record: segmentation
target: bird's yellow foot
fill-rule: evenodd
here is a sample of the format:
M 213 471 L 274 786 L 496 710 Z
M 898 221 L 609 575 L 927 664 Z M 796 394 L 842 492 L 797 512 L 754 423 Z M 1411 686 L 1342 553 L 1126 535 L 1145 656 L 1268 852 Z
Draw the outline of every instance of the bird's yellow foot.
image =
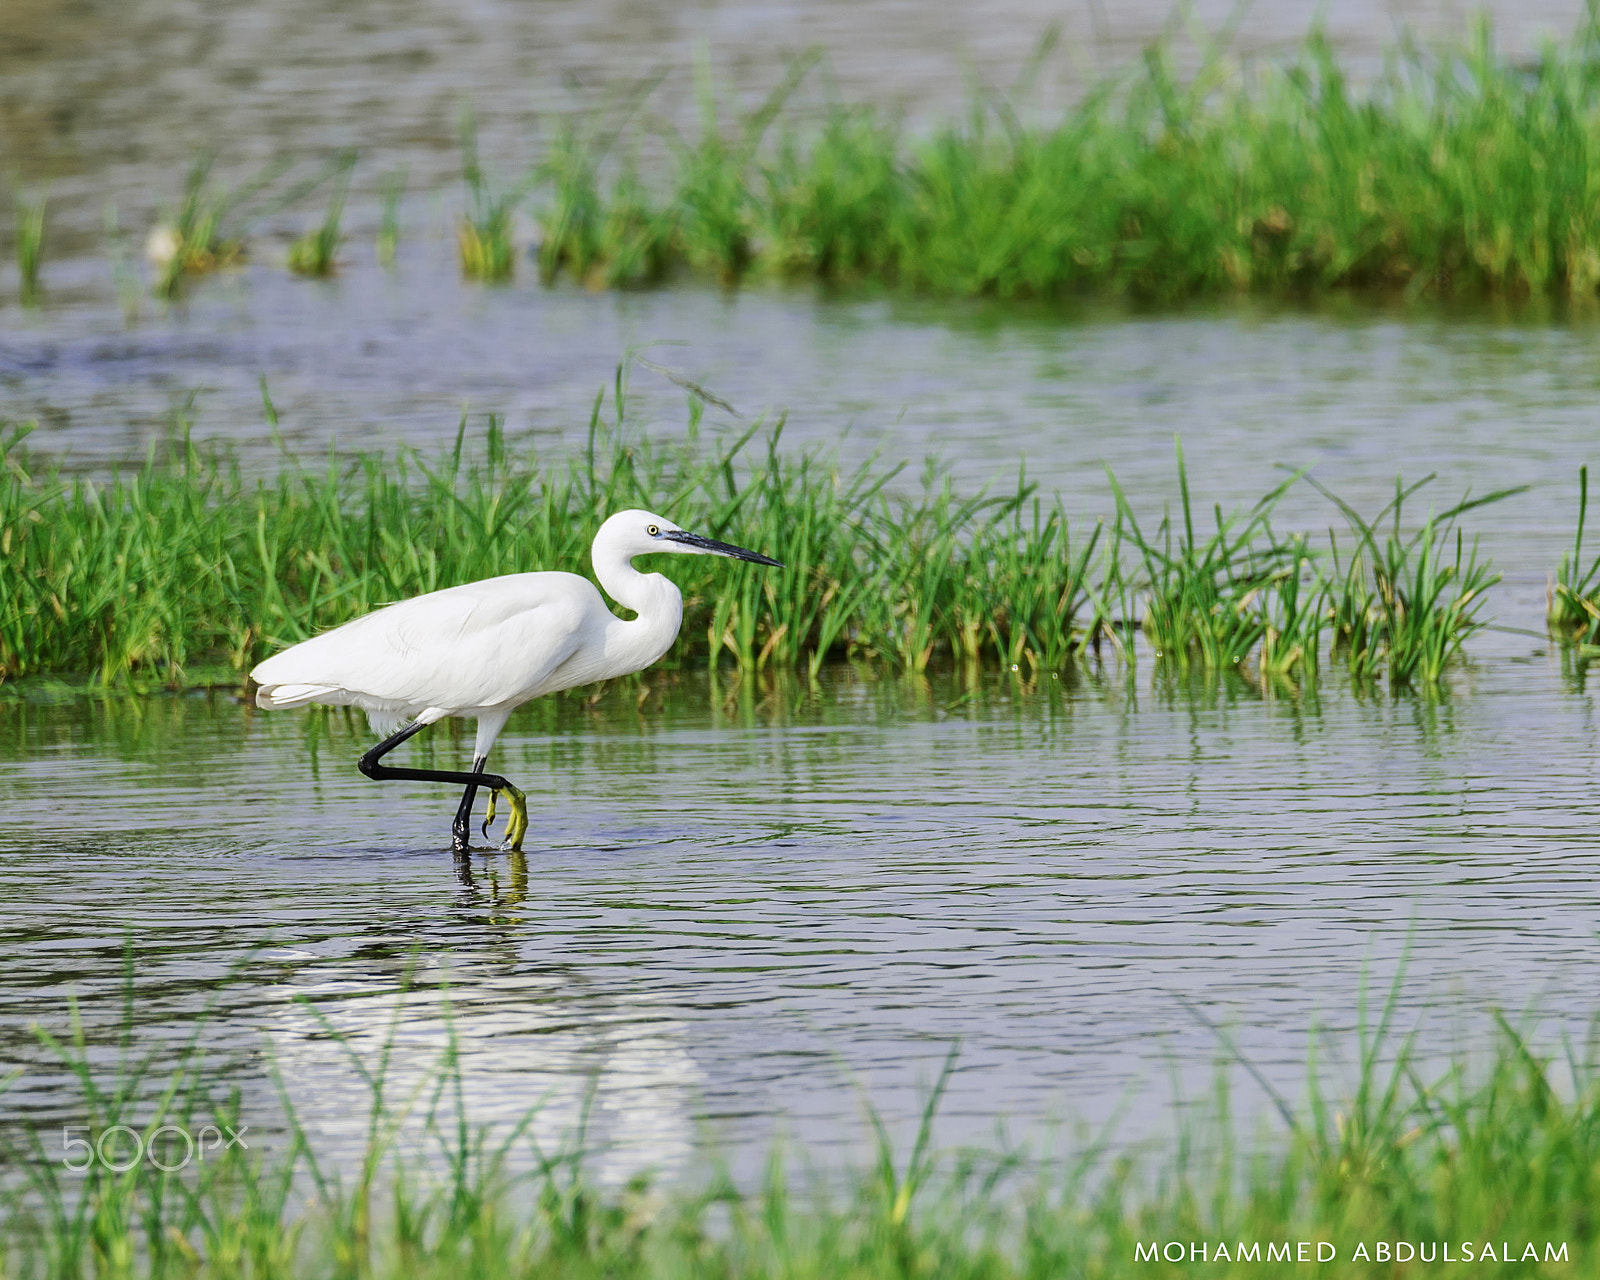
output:
M 510 809 L 502 849 L 519 852 L 528 824 L 524 792 L 508 784 L 504 789 L 507 796 Z M 482 830 L 486 834 L 496 815 L 498 799 L 501 793 L 499 789 L 491 790 Z

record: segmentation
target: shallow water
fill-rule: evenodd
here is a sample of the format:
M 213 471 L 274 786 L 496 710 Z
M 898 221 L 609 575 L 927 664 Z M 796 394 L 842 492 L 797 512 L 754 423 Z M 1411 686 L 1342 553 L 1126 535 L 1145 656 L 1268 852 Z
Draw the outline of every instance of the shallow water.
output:
M 714 1141 L 749 1170 L 777 1132 L 799 1138 L 825 1161 L 859 1149 L 863 1092 L 903 1133 L 952 1042 L 961 1053 L 942 1121 L 945 1141 L 988 1141 L 999 1120 L 1021 1135 L 1048 1121 L 1101 1122 L 1129 1102 L 1123 1137 L 1165 1131 L 1171 1067 L 1190 1095 L 1203 1090 L 1220 1042 L 1185 1001 L 1222 1026 L 1285 1096 L 1299 1097 L 1312 1022 L 1348 1049 L 1364 973 L 1381 989 L 1411 949 L 1398 1026 L 1421 1024 L 1424 1057 L 1483 1041 L 1489 1008 L 1541 1014 L 1540 1040 L 1564 1028 L 1580 1038 L 1600 999 L 1591 805 L 1599 781 L 1594 693 L 1548 659 L 1480 663 L 1469 693 L 1435 705 L 1356 694 L 1330 679 L 1320 697 L 1263 699 L 1243 681 L 1193 687 L 1112 673 L 1034 688 L 996 678 L 965 699 L 956 684 L 861 683 L 839 672 L 820 689 L 678 686 L 518 713 L 497 758 L 528 789 L 534 820 L 525 867 L 497 854 L 458 870 L 445 847 L 452 797 L 424 784 L 370 784 L 352 768 L 366 736 L 341 717 L 254 713 L 222 693 L 97 704 L 0 704 L 0 890 L 6 897 L 0 1036 L 6 1060 L 42 1062 L 27 1024 L 64 1031 L 64 992 L 76 989 L 99 1042 L 118 1022 L 123 940 L 134 945 L 140 1044 L 184 1035 L 202 1004 L 215 1006 L 205 1038 L 228 1060 L 259 1120 L 267 1109 L 266 1057 L 276 1058 L 305 1121 L 335 1148 L 359 1135 L 360 1079 L 326 1032 L 342 1031 L 370 1056 L 390 1031 L 395 992 L 417 965 L 398 1035 L 398 1088 L 420 1084 L 449 1035 L 437 983 L 446 978 L 473 1117 L 502 1122 L 544 1099 L 540 1136 L 552 1143 L 574 1126 L 592 1086 L 594 1134 L 620 1143 L 603 1174 L 681 1166 L 697 1142 Z M 77 1120 L 59 1080 L 29 1075 L 9 1100 L 13 1118 L 41 1126 Z

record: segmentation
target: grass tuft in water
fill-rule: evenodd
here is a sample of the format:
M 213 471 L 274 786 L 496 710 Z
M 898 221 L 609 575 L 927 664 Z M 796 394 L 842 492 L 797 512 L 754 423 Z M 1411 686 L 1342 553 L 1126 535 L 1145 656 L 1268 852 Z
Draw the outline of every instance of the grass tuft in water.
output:
M 528 192 L 532 179 L 527 179 L 503 192 L 496 192 L 484 172 L 479 155 L 475 117 L 470 109 L 463 111 L 460 129 L 463 181 L 467 189 L 468 207 L 457 228 L 461 271 L 466 278 L 492 282 L 511 280 L 515 269 L 513 222 L 516 209 Z
M 375 247 L 377 260 L 380 265 L 387 267 L 394 265 L 400 236 L 399 205 L 405 191 L 407 175 L 404 168 L 387 174 L 380 180 L 380 197 L 381 205 L 380 224 Z
M 196 156 L 185 178 L 183 194 L 175 210 L 152 230 L 145 245 L 146 256 L 158 271 L 153 292 L 162 299 L 175 297 L 185 276 L 210 272 L 242 260 L 245 252 L 242 236 L 224 230 L 225 221 L 241 202 L 282 171 L 277 165 L 244 189 L 232 193 L 211 183 L 210 174 L 215 158 L 209 151 Z
M 142 293 L 143 287 L 136 268 L 129 262 L 116 204 L 108 202 L 103 211 L 103 231 L 112 274 L 113 286 L 125 324 L 132 325 L 137 322 L 143 311 Z
M 1563 643 L 1572 646 L 1580 658 L 1600 657 L 1600 555 L 1596 555 L 1585 569 L 1583 564 L 1582 549 L 1587 513 L 1587 465 L 1579 468 L 1579 507 L 1576 533 L 1572 553 L 1562 559 L 1549 594 L 1547 621 L 1551 634 Z
M 42 260 L 47 197 L 43 194 L 29 195 L 18 192 L 13 201 L 15 224 L 15 250 L 19 273 L 19 297 L 24 306 L 37 305 L 41 297 L 40 271 Z
M 657 283 L 665 278 L 672 256 L 673 219 L 653 205 L 633 163 L 625 158 L 603 204 L 599 196 L 597 170 L 615 140 L 565 121 L 535 173 L 535 180 L 546 187 L 549 196 L 538 216 L 541 232 L 537 263 L 542 283 L 551 284 L 564 273 L 590 287 L 628 287 Z
M 341 154 L 307 178 L 274 192 L 273 187 L 296 163 L 290 158 L 269 162 L 254 177 L 231 189 L 212 182 L 210 175 L 215 156 L 203 151 L 189 167 L 181 200 L 151 231 L 145 246 L 146 256 L 156 268 L 155 295 L 169 300 L 177 295 L 185 277 L 207 273 L 241 262 L 245 256 L 244 230 L 253 219 L 271 214 L 304 198 L 331 178 L 347 179 L 354 153 Z M 307 263 L 315 263 L 318 253 L 325 251 L 329 264 L 337 244 L 338 211 L 342 208 L 342 189 L 330 213 L 332 221 L 331 241 L 321 250 L 313 249 Z
M 321 223 L 291 243 L 287 260 L 289 268 L 296 273 L 316 277 L 327 277 L 336 271 L 336 255 L 342 240 L 340 226 L 350 178 L 357 157 L 353 151 L 345 153 L 336 163 L 333 192 L 327 210 Z
M 1441 513 L 1430 512 L 1420 528 L 1408 534 L 1402 528 L 1404 503 L 1435 478 L 1431 475 L 1407 487 L 1397 478 L 1394 499 L 1369 520 L 1317 482 L 1311 482 L 1340 508 L 1357 540 L 1354 549 L 1341 558 L 1336 539 L 1330 538 L 1335 575 L 1331 588 L 1335 653 L 1357 678 L 1370 678 L 1383 668 L 1392 687 L 1435 686 L 1466 641 L 1486 624 L 1480 619 L 1486 591 L 1501 579 L 1479 555 L 1476 539 L 1468 546 L 1456 522 L 1464 513 L 1524 492 L 1528 486 L 1501 489 L 1477 498 L 1467 497 Z
M 1176 446 L 1182 521 L 1178 526 L 1168 512 L 1148 539 L 1115 477 L 1107 471 L 1117 506 L 1116 541 L 1127 541 L 1140 556 L 1144 631 L 1158 657 L 1183 666 L 1193 661 L 1215 670 L 1235 669 L 1255 652 L 1263 669 L 1279 675 L 1316 666 L 1325 614 L 1320 605 L 1321 583 L 1308 586 L 1302 578 L 1315 567 L 1302 538 L 1280 543 L 1271 530 L 1270 514 L 1299 475 L 1292 476 L 1255 503 L 1248 513 L 1236 511 L 1225 517 L 1220 504 L 1213 507 L 1214 530 L 1202 540 L 1198 534 L 1180 441 Z

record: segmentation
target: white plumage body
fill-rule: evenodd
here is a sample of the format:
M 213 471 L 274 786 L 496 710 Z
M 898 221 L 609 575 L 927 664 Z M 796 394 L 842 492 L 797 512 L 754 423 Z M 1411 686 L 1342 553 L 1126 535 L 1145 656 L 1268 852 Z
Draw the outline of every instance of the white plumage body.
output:
M 274 709 L 316 703 L 355 706 L 367 712 L 375 731 L 384 737 L 409 720 L 432 722 L 451 715 L 495 722 L 491 741 L 513 708 L 535 697 L 640 669 L 657 661 L 674 642 L 681 620 L 681 595 L 661 574 L 640 574 L 629 565 L 628 572 L 638 582 L 613 583 L 613 594 L 656 606 L 632 622 L 617 618 L 589 580 L 563 571 L 507 575 L 447 588 L 384 607 L 267 658 L 253 670 L 259 707 Z
M 638 625 L 615 618 L 591 582 L 570 573 L 546 572 L 509 575 L 449 588 L 384 607 L 266 659 L 251 674 L 261 684 L 257 704 L 268 709 L 318 702 L 362 708 L 382 736 L 409 720 L 509 710 L 533 698 L 650 665 L 667 652 L 678 626 L 644 628 L 656 634 L 637 635 Z

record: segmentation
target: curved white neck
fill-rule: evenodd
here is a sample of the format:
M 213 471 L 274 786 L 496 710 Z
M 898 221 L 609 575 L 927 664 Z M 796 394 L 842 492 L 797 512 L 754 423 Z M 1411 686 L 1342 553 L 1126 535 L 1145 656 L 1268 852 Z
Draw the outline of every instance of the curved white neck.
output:
M 597 547 L 593 559 L 594 571 L 601 586 L 616 602 L 638 615 L 631 621 L 617 620 L 610 629 L 641 665 L 648 665 L 663 655 L 677 637 L 682 621 L 682 596 L 675 584 L 659 573 L 642 573 L 634 567 L 630 557 L 617 554 L 605 554 Z

